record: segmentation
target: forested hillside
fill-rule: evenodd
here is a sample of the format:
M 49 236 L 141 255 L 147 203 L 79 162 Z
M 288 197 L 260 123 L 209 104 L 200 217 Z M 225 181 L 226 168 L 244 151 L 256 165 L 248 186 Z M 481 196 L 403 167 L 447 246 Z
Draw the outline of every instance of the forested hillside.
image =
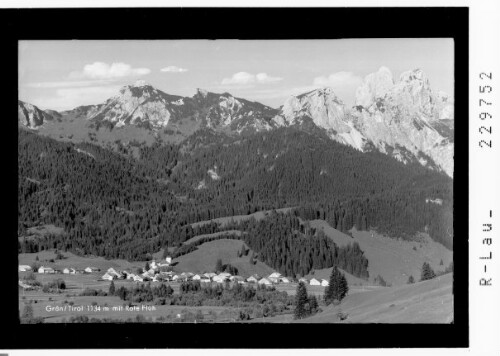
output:
M 209 233 L 216 228 L 204 227 L 195 232 L 188 224 L 204 220 L 290 206 L 300 206 L 297 213 L 302 219 L 322 218 L 340 230 L 346 231 L 355 226 L 359 229 L 373 228 L 382 233 L 410 238 L 415 232 L 427 230 L 432 238 L 452 248 L 452 180 L 445 175 L 432 172 L 418 165 L 405 165 L 380 153 L 363 153 L 323 137 L 287 128 L 245 136 L 231 137 L 199 131 L 180 145 L 156 145 L 140 148 L 140 158 L 113 152 L 88 143 L 76 145 L 38 136 L 23 129 L 19 129 L 18 162 L 18 233 L 20 237 L 20 250 L 28 252 L 50 247 L 72 250 L 77 253 L 133 260 L 143 259 L 166 245 L 176 246 L 199 233 Z M 44 239 L 25 238 L 27 228 L 42 224 L 53 224 L 64 228 L 65 234 Z M 425 202 L 427 198 L 442 199 L 442 205 Z

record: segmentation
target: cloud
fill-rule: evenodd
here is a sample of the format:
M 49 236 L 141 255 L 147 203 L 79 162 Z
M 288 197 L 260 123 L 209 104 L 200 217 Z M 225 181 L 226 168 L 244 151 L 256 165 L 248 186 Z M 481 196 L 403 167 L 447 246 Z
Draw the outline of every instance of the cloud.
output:
M 83 87 L 99 85 L 106 85 L 112 82 L 109 80 L 88 80 L 84 81 L 64 81 L 42 82 L 31 82 L 21 85 L 26 88 L 43 89 L 49 89 L 66 88 Z
M 62 111 L 72 109 L 78 106 L 85 105 L 92 105 L 102 103 L 110 97 L 117 94 L 121 86 L 114 85 L 112 86 L 93 86 L 69 88 L 61 88 L 56 90 L 54 95 L 45 98 L 41 97 L 33 100 L 32 103 L 42 109 L 50 109 Z
M 188 69 L 175 66 L 168 66 L 161 69 L 159 70 L 162 72 L 179 73 L 187 72 L 188 70 Z
M 255 75 L 247 72 L 239 72 L 234 74 L 229 78 L 224 78 L 221 83 L 223 85 L 245 85 L 259 83 L 264 84 L 280 81 L 284 78 L 276 77 L 272 77 L 265 73 L 259 73 Z
M 348 87 L 356 87 L 356 88 L 362 84 L 363 80 L 361 77 L 356 75 L 351 72 L 342 71 L 338 72 L 328 75 L 330 76 L 321 76 L 314 78 L 313 85 L 320 87 L 332 87 L 333 89 L 342 90 Z
M 70 78 L 73 79 L 89 78 L 92 79 L 115 79 L 136 76 L 148 75 L 152 71 L 148 68 L 134 68 L 130 65 L 125 63 L 120 62 L 109 64 L 102 62 L 93 62 L 95 63 L 85 65 L 82 71 L 76 71 L 70 73 Z

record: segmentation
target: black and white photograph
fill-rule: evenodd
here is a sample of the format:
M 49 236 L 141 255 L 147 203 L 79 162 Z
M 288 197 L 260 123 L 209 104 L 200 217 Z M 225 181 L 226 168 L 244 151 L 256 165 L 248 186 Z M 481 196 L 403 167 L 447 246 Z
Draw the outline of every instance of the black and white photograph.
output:
M 454 119 L 454 41 L 449 38 L 372 38 L 320 40 L 130 40 L 19 41 L 18 162 L 18 220 L 19 308 L 22 323 L 453 323 L 453 233 Z
M 326 5 L 321 1 L 238 5 L 214 0 L 215 5 L 171 1 L 169 5 L 153 0 L 138 2 L 63 5 L 57 0 L 45 0 L 46 7 L 23 1 L 0 9 L 3 122 L 3 241 L 0 262 L 4 280 L 0 301 L 0 352 L 16 355 L 100 354 L 123 355 L 199 352 L 217 354 L 323 354 L 334 350 L 340 354 L 421 355 L 490 355 L 500 340 L 494 336 L 500 327 L 498 296 L 498 189 L 497 106 L 499 42 L 493 42 L 500 6 L 481 0 L 475 5 L 442 0 L 432 6 L 410 2 L 400 8 L 387 0 L 371 7 L 363 0 Z

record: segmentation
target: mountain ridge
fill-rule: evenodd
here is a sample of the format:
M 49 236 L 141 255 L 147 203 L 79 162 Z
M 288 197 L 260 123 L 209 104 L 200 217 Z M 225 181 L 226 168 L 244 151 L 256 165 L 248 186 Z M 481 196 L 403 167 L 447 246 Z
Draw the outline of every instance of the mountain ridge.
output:
M 103 125 L 109 129 L 133 126 L 150 130 L 157 138 L 157 131 L 175 132 L 185 138 L 201 128 L 205 128 L 231 135 L 273 130 L 285 126 L 294 126 L 306 131 L 323 130 L 331 139 L 364 152 L 374 150 L 390 155 L 404 163 L 417 162 L 431 169 L 442 170 L 452 178 L 453 174 L 454 131 L 453 100 L 445 92 L 434 92 L 427 77 L 420 69 L 403 72 L 396 81 L 387 67 L 381 67 L 378 71 L 367 75 L 362 84 L 356 91 L 355 106 L 348 108 L 331 87 L 326 87 L 289 97 L 280 108 L 275 109 L 260 103 L 233 96 L 226 92 L 219 94 L 197 89 L 192 98 L 168 94 L 143 81 L 122 87 L 118 94 L 97 105 L 82 106 L 59 113 L 51 110 L 43 111 L 35 106 L 21 108 L 19 103 L 19 123 L 29 128 L 37 129 L 58 115 L 58 121 L 63 121 L 65 116 L 71 115 L 79 119 L 83 118 L 97 126 Z

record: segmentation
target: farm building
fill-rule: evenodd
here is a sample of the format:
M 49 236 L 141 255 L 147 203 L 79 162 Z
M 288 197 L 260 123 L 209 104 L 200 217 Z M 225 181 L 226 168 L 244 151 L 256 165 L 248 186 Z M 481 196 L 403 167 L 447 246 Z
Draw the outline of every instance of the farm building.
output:
M 269 279 L 265 278 L 263 278 L 259 280 L 258 283 L 258 284 L 263 285 L 272 285 L 272 283 Z
M 244 278 L 241 276 L 234 276 L 233 282 L 236 282 L 240 284 L 244 284 L 246 283 Z
M 211 283 L 211 279 L 206 277 L 202 277 L 200 280 L 201 283 Z
M 275 277 L 268 277 L 267 279 L 273 283 L 273 284 L 277 284 L 279 283 L 281 278 Z
M 92 273 L 99 272 L 100 270 L 99 268 L 93 267 L 88 267 L 83 270 L 87 273 Z
M 328 281 L 324 279 L 322 279 L 321 282 L 321 286 L 329 286 L 329 281 Z
M 198 274 L 197 274 L 193 276 L 192 279 L 193 280 L 201 280 L 202 277 Z
M 301 278 L 300 277 L 299 282 L 302 282 L 306 284 L 309 284 L 309 281 L 305 278 Z
M 108 272 L 106 273 L 102 276 L 103 281 L 104 280 L 110 280 L 110 281 L 115 279 L 118 278 L 114 275 L 110 274 Z
M 291 283 L 290 279 L 286 277 L 281 277 L 280 280 L 282 283 L 287 283 L 285 284 L 290 283 Z
M 134 279 L 136 275 L 131 273 L 127 275 L 127 279 Z
M 217 275 L 211 279 L 215 282 L 220 283 L 224 283 L 228 278 L 227 276 Z
M 143 282 L 144 280 L 141 276 L 137 275 L 136 274 L 133 278 L 134 281 L 139 282 Z
M 64 268 L 63 270 L 63 274 L 70 274 L 70 269 L 68 268 Z
M 211 272 L 207 273 L 204 273 L 204 276 L 208 278 L 212 278 L 216 276 L 218 274 Z
M 19 271 L 23 272 L 30 271 L 33 269 L 28 265 L 19 265 Z
M 271 276 L 270 274 L 268 278 L 280 278 L 281 276 L 281 274 L 277 272 L 272 273 Z
M 172 278 L 173 281 L 177 281 L 179 279 L 179 275 L 174 275 Z
M 117 278 L 119 278 L 121 276 L 117 271 L 112 268 L 110 268 L 107 270 L 107 274 L 114 276 Z
M 309 282 L 310 285 L 319 286 L 321 285 L 321 282 L 315 278 L 312 278 Z
M 253 276 L 252 276 L 248 278 L 247 279 L 246 281 L 250 283 L 258 283 L 258 279 Z
M 47 274 L 55 273 L 54 269 L 50 267 L 46 267 L 43 266 L 39 267 L 38 272 L 38 273 Z

